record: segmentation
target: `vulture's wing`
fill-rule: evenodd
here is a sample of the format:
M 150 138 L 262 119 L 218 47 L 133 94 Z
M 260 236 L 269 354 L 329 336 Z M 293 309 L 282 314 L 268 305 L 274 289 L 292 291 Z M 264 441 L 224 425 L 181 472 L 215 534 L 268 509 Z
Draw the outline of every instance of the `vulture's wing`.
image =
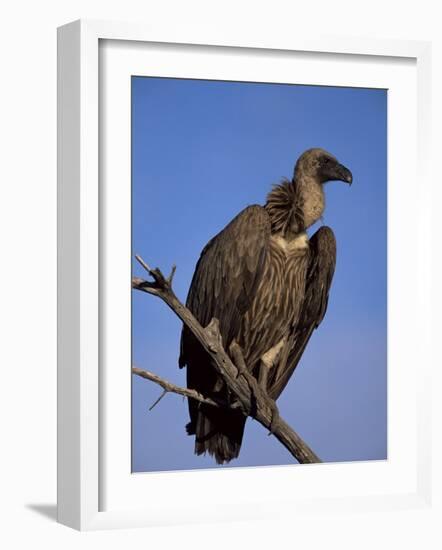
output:
M 327 309 L 329 292 L 336 264 L 336 242 L 333 232 L 329 227 L 323 226 L 310 238 L 310 260 L 308 268 L 304 301 L 299 320 L 289 339 L 285 355 L 282 359 L 280 366 L 276 370 L 274 379 L 270 380 L 269 393 L 272 398 L 276 399 L 284 389 L 295 369 L 313 332 L 319 325 L 323 319 Z
M 238 335 L 241 319 L 250 306 L 262 275 L 270 234 L 270 219 L 264 208 L 256 204 L 246 208 L 239 214 L 217 235 L 203 249 L 192 280 L 186 304 L 198 320 L 202 326 L 206 326 L 215 316 L 219 321 L 224 346 L 227 350 L 233 338 Z M 180 367 L 192 361 L 194 342 L 187 330 L 183 330 L 181 344 Z

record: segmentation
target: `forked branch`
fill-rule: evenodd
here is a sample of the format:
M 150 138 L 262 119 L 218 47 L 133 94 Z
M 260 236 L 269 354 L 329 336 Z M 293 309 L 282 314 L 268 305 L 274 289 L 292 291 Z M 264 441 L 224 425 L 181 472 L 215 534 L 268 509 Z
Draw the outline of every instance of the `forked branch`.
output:
M 197 401 L 212 406 L 222 408 L 235 408 L 235 407 L 226 403 L 225 402 L 208 397 L 206 397 L 199 392 L 193 389 L 185 388 L 176 385 L 166 380 L 151 372 L 136 367 L 132 367 L 132 373 L 155 383 L 162 387 L 165 393 L 174 393 Z M 150 410 L 157 404 L 158 400 L 148 409 Z M 163 394 L 159 397 L 162 398 Z
M 248 370 L 240 346 L 234 342 L 229 349 L 230 355 L 224 349 L 217 319 L 213 319 L 207 327 L 202 327 L 195 317 L 180 301 L 176 296 L 172 288 L 173 277 L 175 273 L 175 265 L 167 278 L 158 268 L 153 269 L 148 266 L 140 256 L 136 256 L 137 260 L 149 274 L 153 281 L 149 281 L 136 277 L 132 278 L 132 288 L 156 296 L 163 300 L 181 320 L 192 333 L 212 360 L 214 367 L 230 391 L 236 398 L 232 403 L 216 401 L 212 397 L 202 395 L 194 390 L 177 386 L 163 379 L 152 373 L 133 367 L 132 372 L 137 375 L 150 380 L 161 386 L 165 391 L 179 394 L 216 407 L 239 408 L 245 416 L 253 417 L 275 436 L 300 463 L 316 463 L 321 462 L 319 458 L 292 428 L 280 417 L 274 401 L 270 399 L 260 387 L 252 374 Z

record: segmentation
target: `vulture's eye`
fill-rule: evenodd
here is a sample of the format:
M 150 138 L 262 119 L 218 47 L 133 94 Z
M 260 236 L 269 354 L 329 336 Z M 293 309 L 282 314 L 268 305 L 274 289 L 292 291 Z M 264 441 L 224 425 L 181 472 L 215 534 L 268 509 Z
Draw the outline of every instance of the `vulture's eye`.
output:
M 326 158 L 323 159 L 322 164 L 325 165 L 329 164 L 330 163 L 330 159 L 326 157 Z

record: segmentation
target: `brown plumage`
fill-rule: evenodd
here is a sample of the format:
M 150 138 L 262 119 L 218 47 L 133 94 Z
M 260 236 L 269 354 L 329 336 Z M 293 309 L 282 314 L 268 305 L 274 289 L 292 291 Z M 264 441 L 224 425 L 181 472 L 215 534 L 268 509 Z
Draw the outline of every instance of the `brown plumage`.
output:
M 197 264 L 187 299 L 187 305 L 202 325 L 207 326 L 213 317 L 218 319 L 225 349 L 235 340 L 242 346 L 248 368 L 272 398 L 276 400 L 285 387 L 298 363 L 314 329 L 319 325 L 325 315 L 336 258 L 336 244 L 332 229 L 322 226 L 309 240 L 305 230 L 321 217 L 325 207 L 323 183 L 332 180 L 352 181 L 352 173 L 324 149 L 309 149 L 296 162 L 293 179 L 275 186 L 268 196 L 265 206 L 254 205 L 246 208 L 206 245 Z M 186 427 L 189 435 L 195 435 L 195 454 L 208 452 L 220 463 L 228 462 L 239 454 L 246 419 L 241 413 L 206 406 L 189 399 L 190 421 Z M 200 345 L 195 340 L 188 330 L 184 327 L 181 342 L 180 367 L 187 366 L 187 385 L 205 394 L 228 398 L 227 391 Z

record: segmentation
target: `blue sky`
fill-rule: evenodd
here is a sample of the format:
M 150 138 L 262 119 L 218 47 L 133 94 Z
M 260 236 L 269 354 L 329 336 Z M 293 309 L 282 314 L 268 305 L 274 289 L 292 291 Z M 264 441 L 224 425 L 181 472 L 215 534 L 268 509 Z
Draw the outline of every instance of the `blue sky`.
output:
M 200 250 L 241 210 L 249 204 L 263 204 L 271 185 L 292 174 L 296 158 L 308 147 L 324 147 L 354 172 L 352 188 L 340 182 L 327 183 L 324 222 L 333 228 L 337 241 L 337 264 L 326 317 L 312 337 L 297 369 L 278 402 L 281 414 L 325 462 L 380 459 L 387 457 L 386 277 L 387 147 L 387 90 L 132 77 L 132 248 L 150 264 L 168 272 L 173 262 L 178 266 L 173 288 L 184 302 Z M 239 460 L 218 467 L 211 458 L 193 456 L 193 438 L 185 434 L 184 426 L 188 420 L 187 404 L 180 396 L 169 394 L 149 413 L 148 408 L 162 392 L 155 384 L 134 376 L 132 394 L 132 449 L 133 471 L 145 471 L 292 464 L 293 457 L 254 420 L 248 420 Z M 174 314 L 156 298 L 134 291 L 132 305 L 132 348 L 134 365 L 154 372 L 180 385 L 185 385 L 185 372 L 177 367 L 181 324 Z M 135 262 L 133 274 L 144 275 Z

